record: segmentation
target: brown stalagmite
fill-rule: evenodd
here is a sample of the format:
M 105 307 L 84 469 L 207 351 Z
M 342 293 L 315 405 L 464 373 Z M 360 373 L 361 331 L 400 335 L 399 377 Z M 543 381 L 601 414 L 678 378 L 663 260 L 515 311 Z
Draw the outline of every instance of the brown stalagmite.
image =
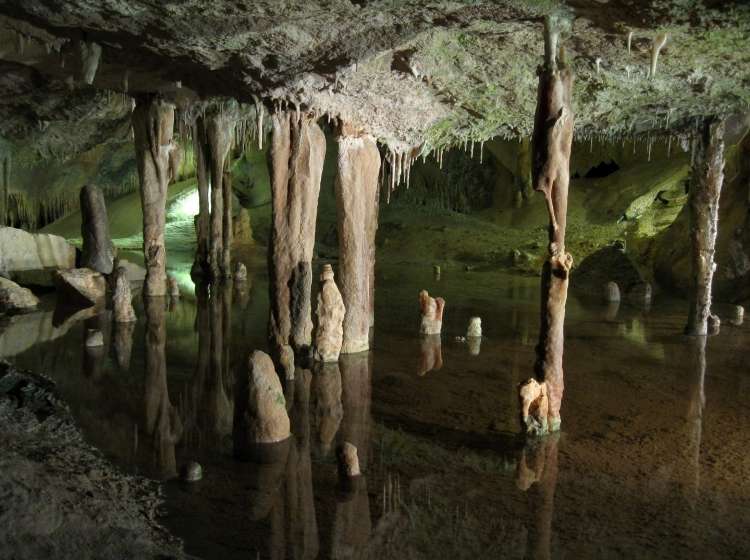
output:
M 380 167 L 380 156 L 375 141 L 371 136 L 357 133 L 344 123 L 339 136 L 338 174 L 336 184 L 341 291 L 346 309 L 342 353 L 348 354 L 369 350 L 369 329 L 371 325 L 374 294 L 374 246 L 377 218 L 378 179 Z
M 561 422 L 560 410 L 564 387 L 563 374 L 564 323 L 569 275 L 573 262 L 572 256 L 565 251 L 565 235 L 569 178 L 569 167 L 574 119 L 571 103 L 573 76 L 572 69 L 565 64 L 564 52 L 561 48 L 558 59 L 557 42 L 560 22 L 548 17 L 545 21 L 545 65 L 539 69 L 538 96 L 532 144 L 532 178 L 534 189 L 545 196 L 550 220 L 549 231 L 548 260 L 543 264 L 541 288 L 541 321 L 535 368 L 537 377 L 546 383 L 549 401 L 548 427 L 550 431 L 558 430 Z
M 193 133 L 193 142 L 199 198 L 199 213 L 196 226 L 197 242 L 195 269 L 204 274 L 209 271 L 209 241 L 210 219 L 209 187 L 210 181 L 208 163 L 210 156 L 207 144 L 204 119 L 200 115 L 196 120 Z
M 166 294 L 166 252 L 164 239 L 167 190 L 170 172 L 170 155 L 177 147 L 173 141 L 174 105 L 166 102 L 157 96 L 149 95 L 138 97 L 132 116 L 136 156 L 140 182 L 140 193 L 143 215 L 143 240 L 144 256 L 147 272 L 144 288 L 144 296 L 162 296 Z
M 312 339 L 311 297 L 312 275 L 311 271 L 318 201 L 326 144 L 323 132 L 313 119 L 303 115 L 298 119 L 288 112 L 278 112 L 272 116 L 272 141 L 269 156 L 272 193 L 272 228 L 269 248 L 270 294 L 271 306 L 269 335 L 272 341 L 277 362 L 284 347 L 291 346 L 298 351 L 311 345 Z
M 223 182 L 222 186 L 223 196 L 223 218 L 222 243 L 223 247 L 221 263 L 222 273 L 224 277 L 230 277 L 232 273 L 231 260 L 231 249 L 233 237 L 233 226 L 232 217 L 233 209 L 232 205 L 233 199 L 231 172 L 225 170 L 223 174 Z
M 210 157 L 208 161 L 210 173 L 211 193 L 211 206 L 209 244 L 209 264 L 212 278 L 218 278 L 223 274 L 224 255 L 224 248 L 223 243 L 225 235 L 224 228 L 225 215 L 224 208 L 225 201 L 224 188 L 224 165 L 232 142 L 234 126 L 233 113 L 228 111 L 217 111 L 206 116 L 206 136 Z M 225 274 L 230 275 L 232 270 L 228 269 Z
M 709 335 L 709 324 L 711 317 L 711 294 L 713 274 L 716 267 L 714 259 L 716 238 L 718 229 L 718 209 L 721 190 L 724 178 L 724 122 L 716 119 L 708 119 L 703 124 L 697 142 L 693 165 L 689 196 L 692 279 L 689 316 L 685 333 L 691 335 Z

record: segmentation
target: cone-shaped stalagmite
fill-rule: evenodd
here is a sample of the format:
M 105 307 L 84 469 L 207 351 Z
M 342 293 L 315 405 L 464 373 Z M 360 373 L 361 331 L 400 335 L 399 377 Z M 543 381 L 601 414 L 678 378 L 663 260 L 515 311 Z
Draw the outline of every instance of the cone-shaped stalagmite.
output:
M 140 182 L 140 192 L 143 215 L 143 240 L 144 256 L 147 272 L 143 293 L 148 296 L 161 296 L 166 294 L 166 252 L 164 239 L 167 190 L 173 158 L 172 153 L 178 148 L 173 141 L 174 106 L 154 95 L 138 97 L 132 116 L 135 144 L 136 157 Z
M 709 324 L 711 317 L 711 294 L 713 274 L 716 266 L 714 259 L 716 238 L 718 229 L 718 207 L 724 176 L 724 121 L 710 119 L 704 122 L 696 142 L 689 197 L 691 254 L 692 266 L 692 282 L 690 298 L 690 308 L 686 333 L 692 335 L 709 335 Z
M 304 115 L 298 118 L 287 112 L 279 112 L 272 117 L 272 141 L 269 165 L 271 172 L 272 200 L 272 228 L 269 249 L 270 293 L 271 306 L 270 321 L 270 335 L 277 361 L 284 347 L 291 346 L 298 350 L 310 346 L 312 341 L 311 295 L 312 277 L 311 272 L 318 199 L 326 145 L 324 133 L 313 120 Z
M 339 136 L 338 174 L 336 184 L 341 291 L 346 309 L 342 353 L 354 353 L 369 350 L 369 330 L 372 320 L 372 302 L 374 294 L 374 249 L 378 204 L 378 178 L 380 166 L 380 155 L 373 137 L 357 133 L 344 123 Z
M 543 264 L 541 294 L 541 321 L 535 372 L 538 377 L 545 382 L 549 401 L 548 426 L 551 431 L 558 430 L 560 425 L 560 409 L 564 386 L 563 375 L 564 322 L 569 276 L 573 261 L 571 255 L 565 251 L 565 235 L 569 178 L 569 167 L 574 119 L 571 103 L 573 76 L 572 69 L 565 64 L 564 51 L 557 46 L 561 25 L 565 22 L 549 16 L 545 21 L 545 64 L 539 68 L 538 97 L 532 141 L 532 176 L 534 189 L 542 193 L 546 200 L 550 221 L 549 230 L 548 261 Z
M 86 267 L 104 274 L 109 274 L 113 271 L 114 249 L 110 236 L 109 225 L 103 192 L 97 186 L 87 185 L 81 189 L 80 196 L 82 245 L 82 267 Z

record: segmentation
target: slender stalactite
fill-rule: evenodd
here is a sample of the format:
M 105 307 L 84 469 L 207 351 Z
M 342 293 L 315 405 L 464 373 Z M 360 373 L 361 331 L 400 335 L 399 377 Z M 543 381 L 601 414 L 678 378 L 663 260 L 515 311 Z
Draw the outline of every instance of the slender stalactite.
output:
M 178 148 L 173 140 L 174 106 L 155 95 L 138 97 L 132 116 L 136 155 L 140 184 L 140 193 L 143 215 L 143 240 L 144 256 L 147 272 L 143 293 L 148 296 L 162 296 L 167 294 L 166 279 L 166 251 L 164 239 L 167 191 L 170 174 L 171 154 Z
M 342 353 L 354 353 L 369 350 L 369 329 L 373 320 L 372 309 L 374 294 L 374 284 L 375 233 L 377 228 L 378 190 L 378 179 L 380 167 L 380 155 L 373 137 L 359 133 L 344 123 L 339 134 L 338 174 L 336 184 L 341 290 L 346 310 L 344 326 Z
M 199 213 L 196 226 L 197 242 L 196 256 L 194 271 L 199 274 L 209 274 L 209 242 L 210 214 L 209 191 L 210 179 L 208 165 L 210 154 L 208 150 L 205 127 L 205 122 L 203 116 L 198 116 L 193 127 L 193 142 L 199 198 Z
M 543 265 L 541 287 L 541 321 L 535 368 L 536 375 L 542 382 L 548 405 L 547 413 L 541 412 L 542 423 L 529 422 L 524 418 L 527 431 L 534 432 L 557 431 L 561 425 L 560 410 L 564 388 L 563 373 L 564 322 L 569 276 L 573 261 L 572 256 L 565 250 L 565 237 L 569 176 L 569 167 L 574 119 L 571 103 L 573 76 L 572 69 L 566 66 L 563 48 L 558 51 L 559 27 L 565 22 L 549 16 L 545 21 L 545 63 L 539 70 L 538 97 L 532 141 L 532 178 L 534 189 L 542 193 L 546 200 L 550 223 L 548 231 L 548 259 Z
M 689 315 L 685 333 L 691 335 L 707 335 L 718 327 L 718 318 L 711 314 L 711 295 L 713 274 L 716 267 L 714 258 L 715 252 L 715 245 L 718 229 L 718 207 L 724 176 L 724 122 L 717 119 L 707 119 L 702 126 L 696 142 L 689 196 L 692 278 Z
M 290 347 L 297 351 L 310 347 L 312 340 L 311 295 L 312 277 L 311 264 L 313 253 L 318 200 L 326 146 L 325 137 L 315 120 L 306 115 L 280 111 L 272 116 L 272 142 L 269 154 L 272 194 L 272 229 L 269 247 L 270 297 L 271 305 L 269 332 L 277 363 Z M 289 370 L 289 363 L 283 366 Z

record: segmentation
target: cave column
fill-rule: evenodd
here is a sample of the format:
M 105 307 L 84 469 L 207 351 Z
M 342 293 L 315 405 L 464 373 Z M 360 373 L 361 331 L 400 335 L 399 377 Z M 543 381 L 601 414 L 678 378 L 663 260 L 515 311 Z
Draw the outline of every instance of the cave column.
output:
M 569 167 L 574 121 L 574 116 L 571 105 L 573 76 L 572 69 L 565 64 L 564 52 L 561 48 L 558 55 L 559 21 L 549 16 L 545 21 L 545 64 L 538 69 L 539 77 L 538 96 L 532 140 L 532 179 L 534 190 L 541 192 L 545 197 L 550 221 L 548 232 L 548 257 L 543 266 L 541 284 L 541 315 L 539 340 L 536 349 L 535 374 L 546 386 L 548 409 L 543 424 L 551 431 L 559 430 L 561 421 L 560 411 L 564 387 L 563 374 L 564 323 L 569 275 L 573 262 L 572 256 L 565 250 L 565 236 L 569 179 Z
M 170 178 L 170 171 L 174 160 L 173 153 L 178 149 L 173 140 L 174 114 L 174 106 L 155 95 L 138 97 L 132 116 L 136 157 L 140 182 L 140 193 L 143 215 L 143 242 L 144 256 L 147 272 L 144 287 L 144 294 L 148 296 L 166 296 L 166 269 L 165 224 L 167 189 Z
M 197 116 L 193 131 L 193 145 L 195 157 L 196 173 L 199 197 L 199 212 L 196 225 L 197 245 L 194 269 L 198 273 L 203 274 L 209 271 L 209 240 L 210 218 L 209 188 L 210 182 L 208 163 L 210 159 L 206 137 L 205 122 L 203 116 Z
M 690 232 L 692 272 L 689 315 L 685 333 L 691 335 L 708 335 L 710 328 L 709 322 L 718 325 L 717 318 L 711 314 L 711 294 L 713 274 L 716 267 L 714 258 L 718 224 L 718 211 L 720 195 L 724 177 L 724 122 L 716 119 L 708 119 L 703 123 L 696 142 L 689 194 Z
M 341 292 L 346 310 L 343 326 L 343 340 L 342 353 L 348 354 L 369 350 L 369 329 L 373 320 L 375 241 L 375 234 L 377 227 L 378 193 L 378 179 L 380 167 L 380 155 L 373 137 L 358 133 L 347 124 L 343 124 L 338 139 L 339 152 L 336 191 L 338 222 L 339 258 Z
M 224 167 L 232 142 L 234 126 L 234 122 L 229 112 L 218 111 L 206 116 L 206 135 L 208 146 L 211 189 L 211 201 L 209 247 L 209 264 L 212 277 L 229 276 L 231 272 L 231 266 L 229 262 L 225 262 L 225 253 L 229 257 L 230 247 L 224 247 L 225 233 L 225 227 L 231 228 L 231 224 L 225 226 L 226 216 L 224 207 L 227 197 L 231 203 L 231 191 L 228 197 L 223 193 L 225 188 L 230 189 L 229 185 L 224 186 Z M 227 211 L 231 214 L 231 205 Z
M 285 111 L 272 115 L 272 141 L 269 155 L 272 195 L 272 227 L 269 248 L 270 299 L 271 305 L 269 333 L 278 361 L 280 352 L 292 347 L 296 352 L 310 347 L 312 340 L 311 294 L 312 280 L 311 264 L 314 247 L 318 200 L 326 147 L 325 135 L 314 120 L 306 115 L 297 116 Z

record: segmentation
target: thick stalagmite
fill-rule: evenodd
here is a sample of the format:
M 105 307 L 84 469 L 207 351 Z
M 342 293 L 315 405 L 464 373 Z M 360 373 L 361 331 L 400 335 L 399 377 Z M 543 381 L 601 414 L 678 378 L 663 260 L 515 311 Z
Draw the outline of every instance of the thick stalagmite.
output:
M 372 321 L 374 282 L 375 233 L 377 228 L 378 193 L 378 178 L 380 166 L 380 155 L 373 137 L 363 134 L 357 134 L 349 127 L 344 125 L 339 136 L 338 174 L 336 184 L 341 290 L 346 310 L 344 321 L 344 335 L 342 353 L 354 353 L 369 350 L 369 331 Z
M 549 403 L 548 426 L 551 431 L 558 430 L 561 422 L 560 411 L 564 387 L 563 374 L 564 323 L 569 275 L 573 262 L 572 256 L 565 251 L 565 236 L 569 179 L 569 167 L 574 119 L 571 103 L 573 76 L 572 69 L 566 65 L 563 49 L 558 53 L 557 43 L 560 22 L 548 17 L 545 21 L 545 63 L 539 70 L 538 97 L 532 141 L 532 177 L 534 189 L 544 194 L 550 219 L 549 230 L 548 260 L 543 264 L 541 288 L 541 321 L 535 369 L 536 376 L 546 383 Z M 530 426 L 524 426 L 532 431 L 537 431 Z
M 274 348 L 274 357 L 278 362 L 284 348 L 290 346 L 299 351 L 310 346 L 312 341 L 311 294 L 312 279 L 311 264 L 313 253 L 318 199 L 326 147 L 325 136 L 315 121 L 302 114 L 299 118 L 288 112 L 279 112 L 272 116 L 272 142 L 269 157 L 272 192 L 272 228 L 269 248 L 270 294 L 271 306 L 269 334 Z
M 108 216 L 103 191 L 94 185 L 85 185 L 80 192 L 80 196 L 82 247 L 81 266 L 89 268 L 104 274 L 112 274 L 114 258 L 114 247 L 110 236 Z
M 721 190 L 724 178 L 724 122 L 710 118 L 703 123 L 697 142 L 694 158 L 689 196 L 692 279 L 689 315 L 685 334 L 696 335 L 709 335 L 709 322 L 717 323 L 715 318 L 711 322 L 711 295 L 713 274 L 716 267 L 714 259 L 716 238 L 718 229 L 718 209 Z
M 211 202 L 209 244 L 209 264 L 212 277 L 217 278 L 222 275 L 231 275 L 230 263 L 225 262 L 225 222 L 226 218 L 224 209 L 227 199 L 231 202 L 231 192 L 226 196 L 223 191 L 232 187 L 224 184 L 224 165 L 232 142 L 234 123 L 231 112 L 220 111 L 206 116 L 206 138 L 209 156 L 208 165 L 210 172 L 211 196 Z M 229 255 L 229 247 L 226 247 L 226 254 Z
M 209 191 L 210 180 L 208 163 L 210 159 L 206 137 L 205 122 L 203 116 L 198 116 L 193 127 L 193 143 L 199 199 L 199 212 L 196 223 L 197 245 L 194 272 L 204 275 L 210 271 L 209 262 L 209 244 L 210 214 Z
M 161 296 L 166 294 L 166 271 L 165 226 L 167 188 L 170 177 L 172 153 L 178 148 L 173 141 L 174 107 L 157 96 L 142 96 L 137 99 L 135 109 L 132 115 L 136 155 L 140 184 L 140 193 L 143 215 L 143 242 L 144 256 L 147 272 L 143 293 L 148 296 Z

